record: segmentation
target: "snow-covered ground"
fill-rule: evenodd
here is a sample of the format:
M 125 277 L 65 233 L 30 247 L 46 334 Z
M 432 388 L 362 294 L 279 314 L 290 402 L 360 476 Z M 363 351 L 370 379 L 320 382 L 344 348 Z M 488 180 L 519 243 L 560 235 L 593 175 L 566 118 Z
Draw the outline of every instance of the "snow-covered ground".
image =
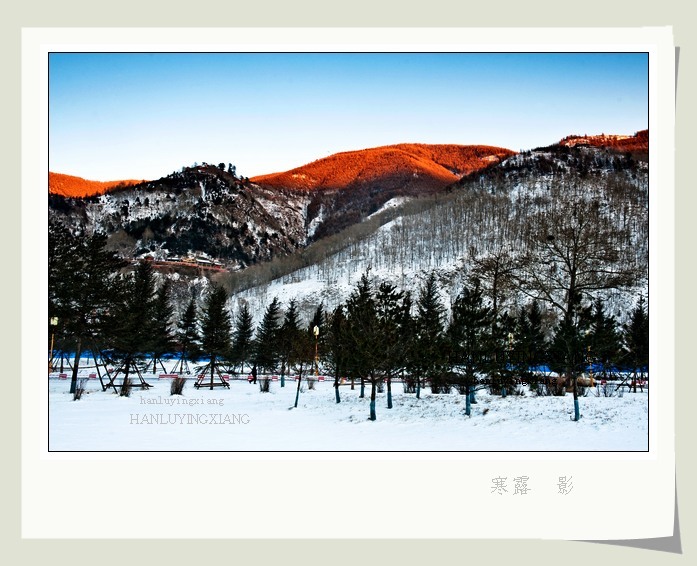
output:
M 195 389 L 193 377 L 189 379 L 181 396 L 170 396 L 170 380 L 146 373 L 145 380 L 153 386 L 148 389 L 134 388 L 130 397 L 119 397 L 111 391 L 102 392 L 98 379 L 88 380 L 86 391 L 77 402 L 69 392 L 70 379 L 48 378 L 48 451 L 482 451 L 646 451 L 648 447 L 648 391 L 610 397 L 596 396 L 594 389 L 580 399 L 581 421 L 572 422 L 573 396 L 549 397 L 510 395 L 504 398 L 479 390 L 470 418 L 466 416 L 464 397 L 456 393 L 433 395 L 429 389 L 422 390 L 421 399 L 403 392 L 402 383 L 393 384 L 393 409 L 387 409 L 386 392 L 377 394 L 377 421 L 369 421 L 369 387 L 364 398 L 359 397 L 359 384 L 352 390 L 348 384 L 341 387 L 341 404 L 336 404 L 332 381 L 317 382 L 311 391 L 303 381 L 298 407 L 293 409 L 297 383 L 289 380 L 282 389 L 279 381 L 272 382 L 270 393 L 264 393 L 244 379 L 230 381 L 230 388 Z

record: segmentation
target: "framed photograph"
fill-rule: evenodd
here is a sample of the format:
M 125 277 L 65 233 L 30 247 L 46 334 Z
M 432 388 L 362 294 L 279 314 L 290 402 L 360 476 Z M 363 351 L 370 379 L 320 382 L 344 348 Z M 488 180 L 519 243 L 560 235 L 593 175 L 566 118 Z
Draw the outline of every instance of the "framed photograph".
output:
M 336 536 L 332 525 L 347 520 L 346 537 L 373 537 L 371 526 L 350 518 L 372 508 L 384 525 L 383 537 L 619 539 L 673 534 L 674 470 L 673 267 L 675 56 L 670 29 L 319 29 L 190 29 L 185 40 L 173 30 L 24 29 L 23 38 L 24 129 L 23 208 L 23 268 L 35 272 L 22 303 L 31 339 L 23 347 L 23 444 L 27 474 L 53 474 L 89 486 L 120 477 L 137 498 L 162 498 L 169 492 L 196 493 L 188 512 L 208 510 L 211 497 L 234 482 L 235 501 L 247 514 L 233 537 L 257 537 L 264 514 L 246 483 L 259 487 L 279 517 L 263 536 L 300 537 L 322 512 L 314 537 Z M 184 526 L 171 514 L 158 521 L 128 521 L 123 536 L 231 536 L 225 525 Z M 416 525 L 402 507 L 409 492 L 419 499 L 420 514 L 438 517 L 453 506 L 476 505 L 482 514 Z M 69 532 L 36 505 L 45 487 L 32 485 L 25 526 L 38 536 L 50 525 L 58 537 Z M 97 513 L 105 518 L 129 513 L 116 489 Z M 45 332 L 48 356 L 40 355 L 36 337 Z M 85 527 L 86 536 L 101 536 L 97 523 Z M 395 504 L 377 504 L 375 488 Z M 76 515 L 92 502 L 76 503 Z

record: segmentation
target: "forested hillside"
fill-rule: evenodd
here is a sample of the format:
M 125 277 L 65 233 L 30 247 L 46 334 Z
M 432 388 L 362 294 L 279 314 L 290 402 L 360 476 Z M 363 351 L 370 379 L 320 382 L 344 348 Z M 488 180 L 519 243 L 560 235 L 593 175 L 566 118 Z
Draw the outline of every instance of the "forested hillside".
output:
M 268 285 L 264 279 L 285 268 L 283 260 L 246 273 L 230 274 L 227 284 L 237 300 L 262 305 L 275 295 L 287 299 L 294 296 L 309 309 L 320 301 L 330 308 L 342 301 L 362 273 L 370 266 L 375 277 L 391 281 L 403 288 L 412 289 L 431 271 L 435 271 L 450 302 L 459 292 L 464 281 L 477 267 L 481 270 L 493 262 L 515 265 L 519 272 L 542 247 L 549 247 L 572 222 L 582 223 L 589 239 L 593 233 L 604 240 L 592 242 L 603 254 L 592 261 L 597 270 L 605 262 L 632 274 L 630 283 L 622 289 L 589 289 L 585 300 L 598 293 L 614 311 L 622 310 L 636 298 L 637 293 L 646 292 L 648 265 L 648 170 L 646 162 L 601 148 L 556 146 L 511 156 L 497 166 L 466 176 L 445 194 L 405 201 L 398 208 L 385 210 L 382 222 L 376 217 L 304 252 L 304 258 L 313 265 L 289 273 Z M 522 300 L 520 287 L 508 282 L 512 289 L 505 300 L 512 304 Z M 239 293 L 252 284 L 254 288 Z
M 106 194 L 84 198 L 68 198 L 57 195 L 49 195 L 50 220 L 60 223 L 73 233 L 100 234 L 106 235 L 109 248 L 128 260 L 147 253 L 158 260 L 193 252 L 203 252 L 215 258 L 223 258 L 228 269 L 240 269 L 258 262 L 290 254 L 305 244 L 306 238 L 305 228 L 307 200 L 283 191 L 274 191 L 263 189 L 236 175 L 233 165 L 221 164 L 217 166 L 204 164 L 182 169 L 158 180 L 112 190 Z

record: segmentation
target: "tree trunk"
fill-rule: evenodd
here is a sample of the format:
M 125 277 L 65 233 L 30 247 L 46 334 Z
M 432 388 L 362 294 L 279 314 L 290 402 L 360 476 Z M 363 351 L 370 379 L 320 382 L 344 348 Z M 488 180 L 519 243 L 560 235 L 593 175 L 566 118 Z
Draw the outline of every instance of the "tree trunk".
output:
M 579 407 L 578 394 L 577 378 L 575 375 L 573 378 L 573 389 L 574 411 L 574 421 L 580 421 L 580 411 Z
M 472 393 L 469 385 L 467 385 L 465 391 L 466 391 L 465 395 L 466 399 L 466 407 L 465 414 L 468 416 L 472 415 L 471 414 L 471 400 L 470 398 Z
M 366 397 L 365 396 L 365 380 L 362 376 L 361 378 L 360 393 L 359 397 L 362 398 Z
M 419 399 L 420 399 L 420 377 L 417 377 L 416 382 L 416 398 Z
M 339 382 L 340 378 L 338 372 L 335 377 L 334 388 L 335 386 L 335 390 L 336 404 L 340 403 Z
M 71 380 L 70 391 L 71 394 L 74 394 L 76 389 L 77 379 L 78 372 L 81 354 L 82 353 L 81 346 L 81 338 L 78 338 L 72 374 Z
M 392 410 L 393 406 L 392 401 L 391 382 L 391 378 L 387 377 L 387 408 Z
M 129 381 L 130 358 L 126 357 L 125 366 L 124 377 L 122 383 L 120 394 L 122 396 L 127 396 L 126 393 L 128 393 L 129 387 L 130 386 Z M 124 394 L 124 388 L 127 391 Z
M 215 359 L 215 355 L 213 355 L 212 357 L 211 355 L 210 369 L 211 377 L 210 390 L 213 390 L 214 386 L 214 375 Z
M 281 369 L 280 382 L 280 387 L 284 387 L 285 385 L 285 373 L 286 365 L 284 360 L 282 363 Z
M 301 369 L 298 373 L 298 378 L 297 382 L 296 395 L 294 407 L 297 408 L 299 399 L 300 388 L 302 379 L 302 371 Z
M 375 422 L 376 418 L 376 399 L 377 381 L 374 377 L 371 381 L 371 386 L 370 409 L 370 420 Z

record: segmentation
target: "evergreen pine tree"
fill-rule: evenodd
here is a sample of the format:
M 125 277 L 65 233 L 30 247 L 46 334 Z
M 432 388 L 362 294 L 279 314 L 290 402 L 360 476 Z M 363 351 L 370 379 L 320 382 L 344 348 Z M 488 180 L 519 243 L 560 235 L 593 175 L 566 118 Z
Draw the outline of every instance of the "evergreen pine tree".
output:
M 284 318 L 279 330 L 279 338 L 277 342 L 279 348 L 278 352 L 281 363 L 281 370 L 280 383 L 281 387 L 285 387 L 285 374 L 287 369 L 290 369 L 290 361 L 295 345 L 298 340 L 298 334 L 302 332 L 301 327 L 300 319 L 295 299 L 292 299 L 284 315 Z
M 557 326 L 549 349 L 551 369 L 561 376 L 554 391 L 554 395 L 563 395 L 568 384 L 568 380 L 572 379 L 574 391 L 574 420 L 578 420 L 580 416 L 579 411 L 576 378 L 587 366 L 587 337 L 590 326 L 591 308 L 578 308 L 571 320 L 562 319 Z
M 419 394 L 421 376 L 430 382 L 433 393 L 448 392 L 450 388 L 443 376 L 446 371 L 448 354 L 445 338 L 445 310 L 440 300 L 435 274 L 431 273 L 421 287 L 416 306 L 417 310 L 415 321 L 415 326 L 417 349 L 412 352 L 411 366 L 417 373 L 417 398 Z
M 347 322 L 343 305 L 338 305 L 328 317 L 327 326 L 327 332 L 325 333 L 326 355 L 325 361 L 332 370 L 334 377 L 335 397 L 337 403 L 340 403 L 340 395 L 339 391 L 340 381 L 346 374 L 348 353 L 347 348 Z
M 259 327 L 256 332 L 255 347 L 255 362 L 260 371 L 271 372 L 276 370 L 279 354 L 279 336 L 281 311 L 279 300 L 275 297 L 267 307 Z
M 382 364 L 379 371 L 384 377 L 387 387 L 387 408 L 392 409 L 392 393 L 391 389 L 392 379 L 406 367 L 408 361 L 404 346 L 407 331 L 408 333 L 411 302 L 406 292 L 397 289 L 392 283 L 384 282 L 378 286 L 375 299 L 376 305 L 379 338 L 383 351 Z
M 48 233 L 48 281 L 49 317 L 60 317 L 61 326 L 66 322 L 65 317 L 71 315 L 70 309 L 74 300 L 69 293 L 75 289 L 69 280 L 79 275 L 75 271 L 82 256 L 80 248 L 80 239 L 72 235 L 67 228 L 56 222 L 49 222 Z
M 631 315 L 630 320 L 623 328 L 624 356 L 625 362 L 636 376 L 637 372 L 643 381 L 645 371 L 648 371 L 649 357 L 649 321 L 648 312 L 644 297 L 640 296 L 638 301 Z
M 587 337 L 587 363 L 591 364 L 594 359 L 598 361 L 605 376 L 608 370 L 617 364 L 621 355 L 622 346 L 620 333 L 619 333 L 616 320 L 611 315 L 607 315 L 604 311 L 604 306 L 602 300 L 598 299 L 595 304 L 594 308 L 590 321 L 590 331 Z
M 289 368 L 297 378 L 296 387 L 296 394 L 294 407 L 297 408 L 299 400 L 299 396 L 303 377 L 311 371 L 314 360 L 314 339 L 311 332 L 301 330 L 295 335 L 295 339 L 291 344 L 290 352 L 288 358 L 288 364 Z
M 116 331 L 114 337 L 115 349 L 124 356 L 129 356 L 140 359 L 153 349 L 154 341 L 152 332 L 155 310 L 156 286 L 154 271 L 150 262 L 146 261 L 140 261 L 131 275 L 126 281 L 124 292 L 122 297 L 123 301 L 115 327 Z
M 527 336 L 529 347 L 530 360 L 535 365 L 543 365 L 547 360 L 547 342 L 543 325 L 542 316 L 542 312 L 538 301 L 533 301 L 526 312 L 526 319 L 528 323 L 528 331 Z
M 253 333 L 254 335 L 253 321 L 248 304 L 245 302 L 235 318 L 235 327 L 233 332 L 232 351 L 233 364 L 240 364 L 242 373 L 244 371 L 244 365 L 250 363 L 253 352 Z
M 488 353 L 489 333 L 493 316 L 490 308 L 484 305 L 481 288 L 476 283 L 473 287 L 465 286 L 454 302 L 452 310 L 452 319 L 448 329 L 448 338 L 450 342 L 451 365 L 458 375 L 458 387 L 465 396 L 466 400 L 466 415 L 471 415 L 471 406 L 472 394 L 477 384 L 478 375 L 482 375 L 488 366 Z
M 198 328 L 198 319 L 195 299 L 192 296 L 187 306 L 181 317 L 177 326 L 176 337 L 180 355 L 179 361 L 175 369 L 179 368 L 180 373 L 189 373 L 187 361 L 196 361 L 200 353 L 200 338 Z
M 165 279 L 157 292 L 154 303 L 152 331 L 153 345 L 152 356 L 153 372 L 156 372 L 158 361 L 166 374 L 165 368 L 162 366 L 161 357 L 174 351 L 174 336 L 171 325 L 174 314 L 174 309 L 171 302 L 171 279 Z
M 373 286 L 366 271 L 361 277 L 356 288 L 347 299 L 347 349 L 349 354 L 347 358 L 350 375 L 361 379 L 361 397 L 364 397 L 366 380 L 371 384 L 370 420 L 376 420 L 376 397 L 378 381 L 380 377 L 379 370 L 383 361 L 384 352 L 380 334 Z
M 124 377 L 123 384 L 127 383 L 131 374 L 135 372 L 139 376 L 141 387 L 149 387 L 142 377 L 137 364 L 149 353 L 153 351 L 154 343 L 153 326 L 155 315 L 156 282 L 153 268 L 150 262 L 142 261 L 137 264 L 132 274 L 125 280 L 117 315 L 112 327 L 112 340 L 115 358 L 120 361 L 120 366 L 115 375 L 122 373 Z M 110 385 L 115 387 L 113 377 Z M 120 393 L 125 394 L 125 386 Z
M 506 312 L 495 315 L 492 308 L 492 317 L 494 321 L 488 339 L 488 344 L 491 354 L 489 359 L 488 368 L 491 384 L 491 392 L 506 397 L 507 393 L 514 388 L 514 376 L 515 372 L 513 368 L 514 349 L 517 338 L 515 334 L 515 320 Z
M 113 253 L 106 250 L 106 237 L 102 235 L 84 236 L 74 236 L 62 225 L 51 221 L 49 225 L 48 289 L 49 293 L 49 316 L 58 318 L 59 348 L 73 348 L 75 354 L 69 392 L 75 392 L 81 357 L 84 349 L 91 348 L 96 359 L 96 348 L 101 349 L 108 346 L 106 333 L 112 324 L 111 319 L 116 312 L 115 306 L 119 291 L 118 271 L 125 263 Z
M 528 383 L 532 392 L 537 386 L 537 380 L 535 376 L 540 370 L 542 365 L 547 362 L 546 352 L 545 337 L 542 325 L 542 314 L 538 301 L 533 301 L 521 310 L 517 319 L 515 333 L 516 337 L 513 352 L 513 364 L 522 379 Z
M 230 355 L 230 343 L 232 327 L 231 318 L 226 305 L 228 296 L 224 288 L 219 286 L 214 286 L 208 295 L 204 307 L 201 322 L 201 342 L 202 352 L 209 357 L 209 363 L 202 373 L 196 385 L 197 388 L 206 385 L 212 389 L 216 386 L 222 385 L 228 387 L 230 386 L 220 376 L 218 366 Z M 205 373 L 210 373 L 210 380 L 208 384 L 203 384 L 203 377 Z M 220 381 L 214 380 L 217 372 Z

